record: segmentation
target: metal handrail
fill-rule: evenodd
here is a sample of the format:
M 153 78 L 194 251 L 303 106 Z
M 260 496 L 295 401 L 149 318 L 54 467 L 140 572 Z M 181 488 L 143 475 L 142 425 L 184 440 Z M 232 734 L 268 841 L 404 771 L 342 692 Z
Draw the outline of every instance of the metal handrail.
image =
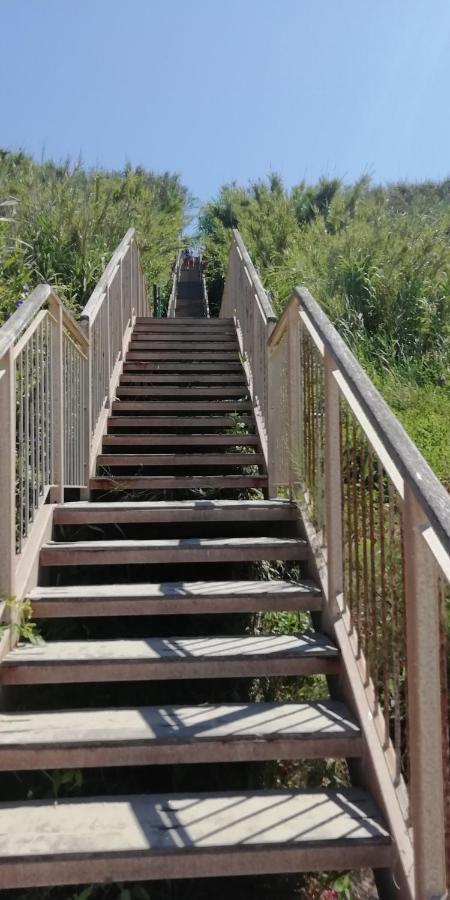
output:
M 220 316 L 234 317 L 252 397 L 269 474 L 269 496 L 288 495 L 298 503 L 310 547 L 309 574 L 320 582 L 325 602 L 321 625 L 338 643 L 352 704 L 360 720 L 368 763 L 360 774 L 376 795 L 391 828 L 398 864 L 394 875 L 401 895 L 409 900 L 445 895 L 449 826 L 448 734 L 445 707 L 447 691 L 445 593 L 450 582 L 450 497 L 317 302 L 304 287 L 297 287 L 277 323 L 239 232 L 234 230 Z
M 73 487 L 85 492 L 88 487 L 131 335 L 137 317 L 150 314 L 134 229 L 129 229 L 112 256 L 81 315 L 81 325 L 76 321 L 49 285 L 39 285 L 0 329 L 0 414 L 2 421 L 0 432 L 0 507 L 2 511 L 2 528 L 0 532 L 0 597 L 16 594 L 21 597 L 35 575 L 39 548 L 49 531 L 51 503 L 64 501 L 64 488 Z
M 441 540 L 450 548 L 450 498 L 444 487 L 398 420 L 336 329 L 332 324 L 318 303 L 304 286 L 297 286 L 294 291 L 294 295 L 280 317 L 269 339 L 269 346 L 275 345 L 289 318 L 291 304 L 303 309 L 308 315 L 317 333 L 342 371 L 378 436 L 383 442 L 388 452 L 404 479 L 410 483 L 418 500 L 421 504 Z

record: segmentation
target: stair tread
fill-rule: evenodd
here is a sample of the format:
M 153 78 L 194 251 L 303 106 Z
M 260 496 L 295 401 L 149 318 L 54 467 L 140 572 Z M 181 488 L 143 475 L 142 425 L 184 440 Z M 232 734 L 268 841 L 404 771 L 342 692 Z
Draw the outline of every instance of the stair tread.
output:
M 97 456 L 97 466 L 151 466 L 155 467 L 174 466 L 222 466 L 226 467 L 233 466 L 244 466 L 261 465 L 265 462 L 263 455 L 259 453 L 248 453 L 237 452 L 220 454 L 204 453 L 109 453 L 102 453 Z
M 280 581 L 252 581 L 208 581 L 116 584 L 83 585 L 79 586 L 39 586 L 31 590 L 29 598 L 33 601 L 43 598 L 64 599 L 80 598 L 80 599 L 116 597 L 150 598 L 172 598 L 212 597 L 218 599 L 222 597 L 241 597 L 254 596 L 263 597 L 276 595 L 286 597 L 308 594 L 321 597 L 321 591 L 314 582 L 306 580 L 299 583 Z
M 129 400 L 115 400 L 112 404 L 112 409 L 114 412 L 127 411 L 148 411 L 169 412 L 174 411 L 185 412 L 194 411 L 207 412 L 211 411 L 218 412 L 236 412 L 243 411 L 248 412 L 253 409 L 251 401 L 243 401 L 239 400 L 220 400 L 216 401 L 212 400 L 196 401 L 186 400 L 182 401 L 160 400 L 151 401 L 145 400 L 127 401 Z
M 110 445 L 118 445 L 122 444 L 126 445 L 185 446 L 198 446 L 202 447 L 206 445 L 211 446 L 254 446 L 259 444 L 259 439 L 257 435 L 246 435 L 240 436 L 215 434 L 179 435 L 163 434 L 141 435 L 137 434 L 121 435 L 115 435 L 108 434 L 103 437 L 103 444 L 107 446 Z
M 158 707 L 60 710 L 48 712 L 20 712 L 0 714 L 0 748 L 38 747 L 117 743 L 124 745 L 136 742 L 151 742 L 163 744 L 197 742 L 208 740 L 303 738 L 315 735 L 325 740 L 343 735 L 359 738 L 361 731 L 344 704 L 329 700 L 306 703 L 259 703 L 184 705 Z
M 103 540 L 81 541 L 49 541 L 43 545 L 42 550 L 52 549 L 62 553 L 72 549 L 81 550 L 91 550 L 111 549 L 119 551 L 123 549 L 147 549 L 162 550 L 166 549 L 183 550 L 262 547 L 263 548 L 277 548 L 290 547 L 303 549 L 307 547 L 307 541 L 299 538 L 288 538 L 257 536 L 250 537 L 202 538 L 179 538 L 132 540 Z
M 297 506 L 286 501 L 278 501 L 190 500 L 186 501 L 160 501 L 86 502 L 82 501 L 68 502 L 55 507 L 54 514 L 54 524 L 63 524 L 80 521 L 103 521 L 112 522 L 137 521 L 168 522 L 205 521 L 296 521 L 298 514 Z
M 89 486 L 91 490 L 113 491 L 118 490 L 172 490 L 177 489 L 194 490 L 202 488 L 214 488 L 225 490 L 240 488 L 263 488 L 267 486 L 268 480 L 266 475 L 253 474 L 249 475 L 240 475 L 140 475 L 135 476 L 117 475 L 111 477 L 99 476 L 90 479 Z
M 251 510 L 262 511 L 279 510 L 287 513 L 298 513 L 296 504 L 288 500 L 232 500 L 210 499 L 212 500 L 154 501 L 130 501 L 116 502 L 80 501 L 68 501 L 55 507 L 56 512 L 71 510 L 85 510 L 86 512 L 102 510 L 118 511 L 131 509 L 138 510 L 177 510 L 181 511 L 186 510 L 194 511 L 223 510 Z
M 315 632 L 306 632 L 298 635 L 183 637 L 77 641 L 54 641 L 42 645 L 19 644 L 5 656 L 2 666 L 6 669 L 23 665 L 29 666 L 54 665 L 71 663 L 132 662 L 161 661 L 168 665 L 172 662 L 183 662 L 188 664 L 197 660 L 237 660 L 254 659 L 318 657 L 338 658 L 338 649 L 325 635 Z
M 159 853 L 175 856 L 184 850 L 189 852 L 226 849 L 245 849 L 339 842 L 342 847 L 361 842 L 389 845 L 390 839 L 378 810 L 369 796 L 362 790 L 353 788 L 321 789 L 311 790 L 286 790 L 227 792 L 194 795 L 190 793 L 87 798 L 80 800 L 10 802 L 0 804 L 0 811 L 8 814 L 8 829 L 1 838 L 0 849 L 3 859 L 24 860 L 63 856 L 67 859 L 88 854 L 88 859 L 97 855 Z

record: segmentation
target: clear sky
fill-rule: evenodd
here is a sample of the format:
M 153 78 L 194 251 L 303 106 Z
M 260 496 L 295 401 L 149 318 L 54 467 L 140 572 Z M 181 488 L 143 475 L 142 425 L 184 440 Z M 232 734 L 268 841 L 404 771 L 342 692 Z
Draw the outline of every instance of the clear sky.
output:
M 368 171 L 376 181 L 448 177 L 450 170 L 450 0 L 163 0 L 0 0 L 0 145 L 59 160 L 80 155 L 86 164 L 121 168 L 126 160 L 152 169 L 177 171 L 194 196 L 209 199 L 224 182 L 253 180 L 277 170 L 288 187 L 302 179 L 312 182 L 322 174 L 353 179 Z

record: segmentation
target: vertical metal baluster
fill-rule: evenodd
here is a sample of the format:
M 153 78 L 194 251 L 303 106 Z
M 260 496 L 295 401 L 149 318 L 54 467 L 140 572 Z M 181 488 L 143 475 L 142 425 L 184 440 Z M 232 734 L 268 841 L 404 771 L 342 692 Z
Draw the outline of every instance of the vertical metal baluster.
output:
M 355 602 L 356 620 L 358 643 L 358 653 L 360 653 L 361 645 L 361 589 L 360 566 L 360 547 L 359 532 L 358 509 L 358 489 L 357 466 L 357 457 L 358 429 L 355 418 L 352 413 L 351 417 L 352 425 L 352 450 L 351 454 L 352 464 L 353 509 L 353 528 L 355 548 Z
M 351 467 L 350 442 L 350 420 L 348 407 L 345 403 L 345 441 L 346 463 L 346 471 L 347 487 L 346 492 L 347 532 L 348 582 L 347 590 L 348 596 L 348 603 L 351 614 L 351 627 L 354 628 L 355 620 L 354 621 L 355 604 L 353 586 L 354 565 L 353 564 L 353 541 L 352 518 L 352 503 L 353 481 L 353 475 Z
M 361 432 L 360 439 L 359 466 L 360 466 L 360 488 L 361 522 L 362 558 L 362 579 L 363 585 L 362 608 L 362 637 L 364 653 L 366 664 L 366 679 L 369 675 L 369 655 L 370 651 L 369 647 L 370 643 L 369 632 L 370 634 L 368 613 L 369 607 L 368 561 L 367 546 L 367 518 L 366 487 L 364 474 L 366 462 L 366 446 L 363 434 Z
M 17 480 L 16 495 L 16 544 L 17 552 L 21 553 L 23 536 L 23 525 L 24 507 L 23 484 L 24 476 L 23 467 L 23 379 L 23 352 L 20 352 L 15 364 L 16 368 L 16 389 L 18 400 L 17 442 L 16 454 L 17 466 L 16 476 Z
M 385 507 L 384 488 L 385 476 L 384 469 L 380 461 L 378 461 L 379 507 L 380 563 L 380 585 L 381 601 L 380 614 L 382 629 L 382 649 L 383 671 L 382 684 L 383 682 L 383 701 L 385 732 L 385 748 L 387 747 L 390 735 L 389 722 L 389 654 L 388 621 L 387 586 L 386 571 L 386 566 L 387 562 L 385 548 Z
M 399 614 L 397 581 L 398 573 L 396 555 L 396 551 L 398 544 L 396 533 L 396 522 L 395 495 L 392 483 L 388 478 L 389 502 L 389 536 L 390 564 L 389 568 L 390 576 L 391 601 L 392 667 L 393 699 L 394 705 L 394 745 L 396 753 L 396 770 L 395 775 L 397 783 L 400 777 L 401 765 L 401 724 L 399 654 Z
M 375 689 L 375 711 L 378 711 L 379 699 L 379 635 L 376 602 L 377 591 L 376 574 L 377 537 L 375 526 L 374 501 L 374 481 L 373 472 L 374 460 L 372 448 L 368 444 L 368 481 L 369 503 L 369 537 L 370 559 L 370 610 L 371 638 L 369 642 L 369 655 L 368 659 L 369 671 L 373 678 Z
M 25 349 L 25 382 L 24 386 L 25 400 L 25 477 L 25 538 L 28 534 L 28 530 L 30 518 L 29 504 L 30 496 L 29 474 L 30 468 L 30 404 L 30 400 L 29 393 L 30 389 L 29 378 L 29 346 L 27 342 Z

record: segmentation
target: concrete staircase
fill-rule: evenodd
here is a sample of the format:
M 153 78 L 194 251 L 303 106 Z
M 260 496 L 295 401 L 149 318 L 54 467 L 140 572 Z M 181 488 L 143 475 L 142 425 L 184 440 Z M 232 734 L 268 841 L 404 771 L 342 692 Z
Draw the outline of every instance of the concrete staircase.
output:
M 45 623 L 47 639 L 44 645 L 19 645 L 5 657 L 0 673 L 11 710 L 1 716 L 0 768 L 11 771 L 120 767 L 123 790 L 63 799 L 11 801 L 0 804 L 0 817 L 8 826 L 1 839 L 0 882 L 6 888 L 61 884 L 271 873 L 366 867 L 385 868 L 391 864 L 391 840 L 371 797 L 354 787 L 250 789 L 242 764 L 279 760 L 359 758 L 363 750 L 359 725 L 342 703 L 327 696 L 313 702 L 266 702 L 249 689 L 249 679 L 331 677 L 340 674 L 339 652 L 330 640 L 311 625 L 298 633 L 264 633 L 258 617 L 252 630 L 249 615 L 278 611 L 320 615 L 322 596 L 310 575 L 310 552 L 295 505 L 286 500 L 266 500 L 267 476 L 232 320 L 200 318 L 186 297 L 181 309 L 194 315 L 157 320 L 137 319 L 87 502 L 68 502 L 54 510 L 53 539 L 42 547 L 40 583 L 31 595 L 35 618 Z M 206 780 L 197 773 L 197 787 L 171 791 L 166 767 L 214 764 L 217 782 L 226 789 L 200 789 Z M 264 580 L 254 565 L 287 560 L 293 567 L 293 580 Z M 218 613 L 227 621 L 227 632 L 217 634 Z M 176 701 L 184 687 L 197 701 Z M 160 770 L 162 790 L 146 790 L 144 785 L 157 783 Z

